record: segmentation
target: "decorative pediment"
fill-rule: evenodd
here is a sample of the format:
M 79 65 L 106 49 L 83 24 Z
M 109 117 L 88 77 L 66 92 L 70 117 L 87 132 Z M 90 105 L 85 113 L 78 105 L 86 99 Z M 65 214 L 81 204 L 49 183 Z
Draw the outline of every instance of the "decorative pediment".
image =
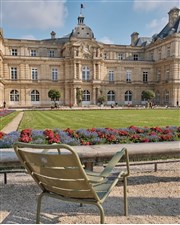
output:
M 83 40 L 79 40 L 75 42 L 69 42 L 64 45 L 62 49 L 62 56 L 65 57 L 80 57 L 86 59 L 90 59 L 96 57 L 101 57 L 102 55 L 103 49 L 104 51 L 103 45 L 96 41 Z

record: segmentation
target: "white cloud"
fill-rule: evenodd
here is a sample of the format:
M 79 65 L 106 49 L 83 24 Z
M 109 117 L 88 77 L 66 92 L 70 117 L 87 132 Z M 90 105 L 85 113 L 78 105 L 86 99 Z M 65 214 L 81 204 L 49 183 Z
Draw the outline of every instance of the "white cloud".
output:
M 156 34 L 154 33 L 159 33 L 164 27 L 168 22 L 168 16 L 164 17 L 160 18 L 162 19 L 153 19 L 150 23 L 146 24 L 146 28 L 149 30 L 151 30 L 151 35 Z
M 105 36 L 105 37 L 102 38 L 98 41 L 102 42 L 106 44 L 113 44 L 113 42 L 114 41 L 110 40 L 110 38 Z
M 170 0 L 172 1 L 168 0 L 134 0 L 133 5 L 134 10 L 139 11 L 152 11 L 156 9 L 159 10 L 168 12 L 170 9 L 176 6 L 177 7 L 179 7 L 179 0 Z
M 65 1 L 58 1 L 42 0 L 32 1 L 34 0 L 27 1 L 23 0 L 25 1 L 3 1 L 2 6 L 2 24 L 5 24 L 10 27 L 19 28 L 17 27 L 26 28 L 37 28 L 42 30 L 44 29 L 48 29 L 60 27 L 63 27 L 65 18 L 67 15 L 67 9 L 65 5 Z

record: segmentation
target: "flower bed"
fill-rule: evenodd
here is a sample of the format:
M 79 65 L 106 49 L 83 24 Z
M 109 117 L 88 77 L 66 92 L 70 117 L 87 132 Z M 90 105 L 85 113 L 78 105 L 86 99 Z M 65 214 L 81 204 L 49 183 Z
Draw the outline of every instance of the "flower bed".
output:
M 44 130 L 39 130 L 25 129 L 20 132 L 16 131 L 7 134 L 0 132 L 0 148 L 11 148 L 14 142 L 18 141 L 23 142 L 37 144 L 43 144 L 62 143 L 67 144 L 72 146 L 85 145 L 109 144 L 132 143 L 152 142 L 175 141 L 180 139 L 180 127 L 173 126 L 159 127 L 141 127 L 131 126 L 127 128 L 112 129 L 114 128 L 98 128 L 84 129 L 72 130 L 68 128 L 64 130 L 57 129 L 51 130 L 48 129 Z
M 15 110 L 11 110 L 3 109 L 5 110 L 0 110 L 0 117 L 2 117 L 10 114 L 14 112 L 15 112 Z

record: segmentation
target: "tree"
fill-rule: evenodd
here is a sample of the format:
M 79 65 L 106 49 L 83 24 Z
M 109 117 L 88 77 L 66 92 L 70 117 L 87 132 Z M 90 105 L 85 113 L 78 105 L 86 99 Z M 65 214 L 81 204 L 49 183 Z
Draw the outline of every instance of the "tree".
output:
M 99 96 L 97 100 L 98 103 L 102 105 L 105 101 L 106 100 L 105 96 Z
M 54 101 L 54 105 L 56 108 L 57 103 L 56 105 L 56 101 L 58 101 L 61 96 L 60 92 L 58 90 L 52 89 L 48 92 L 48 97 L 51 98 L 52 101 Z
M 152 109 L 152 99 L 156 98 L 155 97 L 155 92 L 152 90 L 146 90 L 142 92 L 142 95 L 143 99 L 147 100 L 148 102 L 148 108 L 150 106 Z
M 142 92 L 142 95 L 144 99 L 148 101 L 149 100 L 153 100 L 151 99 L 155 98 L 155 92 L 152 90 L 146 90 Z
M 103 92 L 104 91 L 100 90 L 100 95 L 97 99 L 97 102 L 102 105 L 106 100 L 106 98 L 103 94 Z

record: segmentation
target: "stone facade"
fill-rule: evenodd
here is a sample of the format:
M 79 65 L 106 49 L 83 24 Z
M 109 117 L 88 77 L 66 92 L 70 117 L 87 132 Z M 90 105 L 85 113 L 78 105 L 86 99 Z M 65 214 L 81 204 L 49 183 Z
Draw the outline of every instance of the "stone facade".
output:
M 77 93 L 79 90 L 82 94 L 82 105 L 97 105 L 99 96 L 104 95 L 106 100 L 104 104 L 133 105 L 141 105 L 146 103 L 142 96 L 142 92 L 147 89 L 154 90 L 156 96 L 154 100 L 154 104 L 161 105 L 176 106 L 180 104 L 180 20 L 178 8 L 172 8 L 169 13 L 169 20 L 166 26 L 159 34 L 149 38 L 139 37 L 139 33 L 135 32 L 131 35 L 131 45 L 120 45 L 106 44 L 96 41 L 92 30 L 84 24 L 84 16 L 81 14 L 78 18 L 78 24 L 70 34 L 60 38 L 56 38 L 56 33 L 52 31 L 50 39 L 42 40 L 33 40 L 11 39 L 4 38 L 2 28 L 0 31 L 0 106 L 5 100 L 7 107 L 49 107 L 52 103 L 48 96 L 49 89 L 56 89 L 60 91 L 61 95 L 59 102 L 60 105 L 77 105 Z

